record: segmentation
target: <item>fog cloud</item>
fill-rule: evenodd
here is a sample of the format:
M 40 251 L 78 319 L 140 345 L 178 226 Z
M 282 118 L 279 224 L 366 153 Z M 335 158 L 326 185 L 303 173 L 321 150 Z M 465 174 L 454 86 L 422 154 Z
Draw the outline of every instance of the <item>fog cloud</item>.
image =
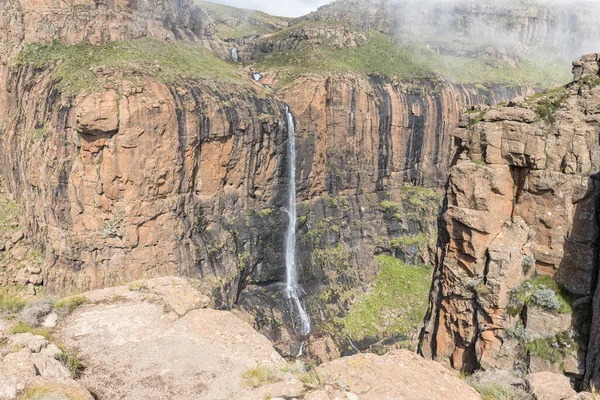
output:
M 324 5 L 331 2 L 331 0 L 210 0 L 211 2 L 229 5 L 235 7 L 251 9 L 263 11 L 273 15 L 292 17 L 296 17 L 307 14 L 312 11 L 316 10 L 320 6 Z

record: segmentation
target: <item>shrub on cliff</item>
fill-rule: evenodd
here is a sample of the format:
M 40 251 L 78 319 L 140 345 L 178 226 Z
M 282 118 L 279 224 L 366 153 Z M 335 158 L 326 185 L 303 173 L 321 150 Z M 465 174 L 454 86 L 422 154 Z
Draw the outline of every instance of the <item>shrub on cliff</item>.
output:
M 577 348 L 575 342 L 572 340 L 569 332 L 563 332 L 556 335 L 542 338 L 536 338 L 526 343 L 524 350 L 542 359 L 550 362 L 554 364 L 561 363 L 567 353 L 576 352 Z
M 557 295 L 553 290 L 540 285 L 533 294 L 532 299 L 533 303 L 537 304 L 543 308 L 554 310 L 560 309 L 561 305 L 560 301 Z
M 507 310 L 513 316 L 519 314 L 525 305 L 536 305 L 547 310 L 562 313 L 571 313 L 572 311 L 568 297 L 559 287 L 552 277 L 544 275 L 539 275 L 532 280 L 528 280 L 522 283 L 519 287 L 512 291 L 510 301 Z

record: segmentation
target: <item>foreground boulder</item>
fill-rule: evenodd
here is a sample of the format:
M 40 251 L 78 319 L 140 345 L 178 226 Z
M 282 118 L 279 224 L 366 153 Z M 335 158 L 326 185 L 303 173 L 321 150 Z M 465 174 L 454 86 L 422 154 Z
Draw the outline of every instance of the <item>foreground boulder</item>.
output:
M 480 395 L 472 388 L 438 363 L 426 360 L 414 353 L 404 350 L 395 350 L 383 356 L 372 354 L 361 354 L 336 360 L 322 365 L 319 369 L 328 385 L 324 388 L 309 395 L 307 399 L 371 399 L 376 400 L 391 399 L 422 400 L 430 399 L 461 400 L 480 399 Z
M 92 395 L 81 385 L 73 379 L 68 367 L 60 361 L 63 352 L 57 346 L 41 336 L 28 333 L 23 333 L 7 336 L 5 331 L 0 328 L 4 340 L 0 340 L 0 400 L 26 399 L 31 400 L 51 399 L 56 400 L 93 400 Z
M 80 382 L 101 399 L 147 399 L 162 396 L 170 399 L 229 398 L 244 389 L 241 374 L 259 365 L 273 370 L 282 368 L 287 364 L 275 351 L 269 341 L 246 323 L 229 312 L 202 308 L 205 304 L 203 297 L 191 287 L 188 281 L 180 278 L 159 278 L 126 287 L 109 288 L 84 294 L 92 303 L 81 307 L 59 324 L 58 331 L 65 345 L 76 350 L 81 361 L 87 367 Z M 186 304 L 184 299 L 197 299 Z
M 560 400 L 573 398 L 573 396 L 576 396 L 576 392 L 571 387 L 569 379 L 563 375 L 547 372 L 538 372 L 528 376 L 527 381 L 530 390 L 536 400 Z
M 93 291 L 55 301 L 59 316 L 55 330 L 34 329 L 30 332 L 15 333 L 14 322 L 2 321 L 0 349 L 0 399 L 129 399 L 227 399 L 262 400 L 266 398 L 305 399 L 420 399 L 433 398 L 456 399 L 479 399 L 478 393 L 440 365 L 407 351 L 395 351 L 386 355 L 361 354 L 328 362 L 316 368 L 310 368 L 301 361 L 287 362 L 275 351 L 271 342 L 234 313 L 212 309 L 199 281 L 176 277 L 163 277 L 133 283 L 129 285 Z M 45 337 L 34 333 L 42 331 Z

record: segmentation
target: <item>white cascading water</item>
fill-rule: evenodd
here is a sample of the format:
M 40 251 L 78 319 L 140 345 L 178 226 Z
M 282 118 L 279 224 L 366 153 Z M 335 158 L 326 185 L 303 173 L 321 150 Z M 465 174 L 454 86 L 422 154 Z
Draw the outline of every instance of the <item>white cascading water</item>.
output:
M 232 48 L 231 51 L 231 57 L 234 62 L 238 62 L 239 59 L 238 52 L 237 48 Z
M 285 250 L 286 274 L 286 295 L 290 302 L 290 308 L 293 319 L 297 320 L 298 324 L 297 330 L 300 335 L 305 336 L 309 333 L 311 328 L 310 319 L 302 304 L 300 298 L 304 293 L 298 281 L 298 270 L 296 264 L 296 256 L 295 252 L 296 244 L 296 222 L 297 218 L 296 197 L 296 168 L 295 163 L 296 159 L 295 148 L 295 128 L 293 116 L 287 107 L 286 112 L 288 127 L 288 183 L 289 187 L 288 194 L 288 207 L 287 212 L 289 219 L 286 235 Z

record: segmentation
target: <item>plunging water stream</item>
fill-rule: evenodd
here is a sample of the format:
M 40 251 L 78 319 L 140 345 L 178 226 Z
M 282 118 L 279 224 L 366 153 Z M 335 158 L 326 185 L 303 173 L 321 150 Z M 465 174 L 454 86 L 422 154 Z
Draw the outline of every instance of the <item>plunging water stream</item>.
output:
M 288 183 L 289 187 L 288 192 L 288 205 L 287 212 L 289 219 L 286 235 L 285 250 L 286 274 L 286 295 L 290 302 L 290 309 L 293 320 L 299 324 L 297 330 L 300 335 L 305 336 L 309 333 L 311 328 L 310 319 L 303 306 L 300 298 L 304 293 L 298 281 L 298 271 L 296 263 L 296 222 L 297 218 L 296 199 L 296 170 L 295 163 L 296 159 L 295 146 L 295 130 L 294 119 L 288 107 L 286 110 L 286 114 L 288 125 Z
M 232 48 L 231 51 L 231 57 L 234 62 L 238 62 L 239 60 L 238 49 L 236 48 Z

